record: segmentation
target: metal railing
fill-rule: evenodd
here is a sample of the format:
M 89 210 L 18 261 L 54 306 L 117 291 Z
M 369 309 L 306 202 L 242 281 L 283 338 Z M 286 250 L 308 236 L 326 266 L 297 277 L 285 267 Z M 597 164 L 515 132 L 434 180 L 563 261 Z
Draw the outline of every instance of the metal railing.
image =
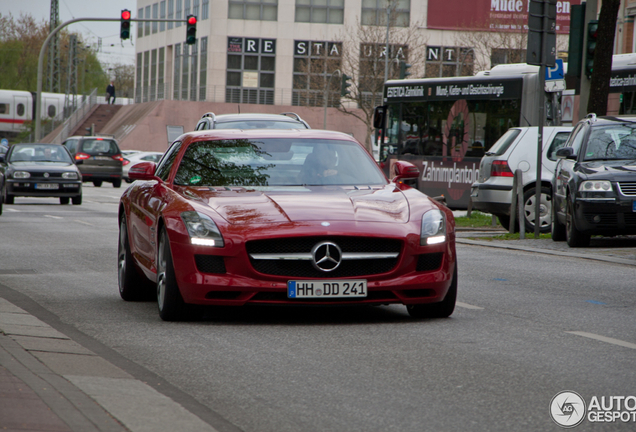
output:
M 75 111 L 66 119 L 60 132 L 55 136 L 51 142 L 57 144 L 61 144 L 71 133 L 97 103 L 97 87 L 88 96 L 84 96 L 83 100 Z

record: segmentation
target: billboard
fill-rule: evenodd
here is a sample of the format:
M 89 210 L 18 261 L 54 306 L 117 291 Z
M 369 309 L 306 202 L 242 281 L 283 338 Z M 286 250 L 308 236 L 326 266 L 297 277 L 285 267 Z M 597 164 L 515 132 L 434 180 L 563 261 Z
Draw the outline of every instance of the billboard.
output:
M 469 2 L 462 0 L 428 0 L 428 8 L 427 29 L 455 30 L 504 31 L 523 32 L 527 31 L 529 0 L 473 0 Z M 568 34 L 570 29 L 570 18 L 571 6 L 580 4 L 580 0 L 572 0 L 570 1 L 557 1 L 557 20 L 556 25 L 558 34 Z

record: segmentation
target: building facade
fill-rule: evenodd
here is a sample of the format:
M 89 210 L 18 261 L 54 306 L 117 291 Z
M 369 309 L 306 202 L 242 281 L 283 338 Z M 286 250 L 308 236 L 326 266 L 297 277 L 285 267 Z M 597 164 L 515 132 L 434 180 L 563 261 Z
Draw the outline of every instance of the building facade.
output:
M 525 40 L 528 0 L 343 0 L 138 0 L 136 18 L 182 20 L 178 22 L 138 22 L 132 32 L 136 49 L 135 102 L 146 102 L 163 99 L 276 105 L 333 106 L 339 103 L 340 80 L 333 79 L 337 72 L 352 75 L 357 84 L 363 83 L 367 64 L 379 73 L 377 80 L 386 76 L 386 45 L 382 38 L 364 41 L 367 28 L 383 34 L 390 29 L 409 36 L 410 43 L 390 44 L 389 59 L 391 70 L 401 61 L 420 66 L 414 76 L 431 77 L 469 75 L 498 63 L 525 62 Z M 570 7 L 579 0 L 557 2 L 558 49 L 567 51 Z M 196 44 L 186 45 L 186 18 L 190 14 L 198 17 Z

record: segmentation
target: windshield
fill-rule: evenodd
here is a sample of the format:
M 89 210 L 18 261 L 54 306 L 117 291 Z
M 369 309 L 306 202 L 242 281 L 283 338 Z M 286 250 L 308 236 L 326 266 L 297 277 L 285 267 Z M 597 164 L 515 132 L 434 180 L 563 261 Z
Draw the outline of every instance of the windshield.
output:
M 234 140 L 202 141 L 191 144 L 185 153 L 176 174 L 175 183 L 180 185 L 199 186 L 284 186 L 307 185 L 353 185 L 362 186 L 387 184 L 386 180 L 379 168 L 360 146 L 353 142 L 315 139 L 275 139 L 253 140 L 240 139 Z
M 242 121 L 237 121 L 219 122 L 215 123 L 215 129 L 244 129 L 242 130 L 251 129 L 307 129 L 303 123 L 287 121 L 265 120 L 244 120 Z
M 115 155 L 120 153 L 119 149 L 117 145 L 114 141 L 110 140 L 98 139 L 85 139 L 82 143 L 80 151 L 89 155 L 101 155 L 106 154 L 111 155 Z
M 604 127 L 597 127 L 592 129 L 584 153 L 583 161 L 602 160 L 636 159 L 636 126 L 629 124 L 624 125 L 615 125 Z
M 24 146 L 16 146 L 10 156 L 9 162 L 60 162 L 69 164 L 73 163 L 67 151 L 62 146 L 54 145 L 34 145 Z

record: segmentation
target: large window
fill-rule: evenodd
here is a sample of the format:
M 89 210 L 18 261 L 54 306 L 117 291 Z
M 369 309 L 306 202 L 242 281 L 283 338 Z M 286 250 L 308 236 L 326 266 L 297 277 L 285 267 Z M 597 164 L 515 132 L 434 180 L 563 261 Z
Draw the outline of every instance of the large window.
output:
M 429 78 L 440 77 L 469 76 L 473 76 L 474 54 L 473 48 L 455 47 L 431 46 L 427 46 L 426 53 L 426 68 L 425 77 Z
M 190 101 L 197 101 L 197 80 L 198 70 L 197 66 L 198 52 L 198 40 L 194 43 L 191 48 L 190 63 L 190 69 L 191 73 L 190 80 Z
M 334 73 L 341 68 L 342 42 L 306 41 L 294 41 L 294 69 L 292 105 L 301 106 L 324 106 L 326 95 L 328 106 L 338 106 L 340 102 L 340 96 L 339 92 L 342 75 Z
M 202 20 L 208 19 L 209 17 L 209 0 L 202 0 L 201 19 Z
M 181 95 L 180 100 L 188 100 L 188 88 L 189 66 L 189 51 L 190 45 L 187 44 L 183 44 L 182 58 L 182 68 L 181 73 L 182 71 L 181 82 Z
M 137 22 L 137 37 L 139 38 L 143 37 L 143 22 L 139 22 L 138 24 Z M 138 18 L 140 19 L 144 19 L 144 10 L 143 8 L 139 8 L 138 11 Z
M 159 16 L 159 12 L 158 3 L 154 3 L 152 6 L 152 18 L 156 20 Z M 156 21 L 152 21 L 152 34 L 154 34 L 158 32 L 158 24 L 160 24 Z
M 160 3 L 160 18 L 162 19 L 166 19 L 166 0 L 162 0 Z M 165 31 L 166 27 L 165 26 L 166 23 L 165 22 L 161 22 L 160 25 L 160 30 L 161 32 Z
M 373 25 L 386 26 L 388 14 L 387 11 L 387 0 L 362 0 L 362 25 Z M 410 24 L 410 0 L 390 0 L 390 21 L 391 25 L 401 27 L 408 27 Z
M 207 72 L 207 54 L 208 38 L 204 37 L 200 39 L 200 64 L 199 87 L 199 101 L 206 101 L 206 94 Z
M 324 23 L 335 24 L 343 24 L 344 16 L 344 0 L 296 0 L 295 19 L 296 22 Z
M 233 103 L 274 104 L 275 68 L 276 40 L 270 39 L 248 38 L 239 38 L 229 37 L 228 44 L 226 87 L 226 102 Z
M 259 20 L 270 21 L 277 21 L 278 0 L 229 0 L 228 18 L 233 19 Z
M 168 0 L 168 19 L 172 20 L 173 18 L 174 20 L 174 0 Z M 168 30 L 172 29 L 174 25 L 174 23 L 172 22 L 168 22 L 167 25 Z
M 144 34 L 145 36 L 149 36 L 151 31 L 151 22 L 147 21 L 149 22 L 144 22 Z M 145 15 L 146 19 L 150 19 L 151 15 L 151 7 L 150 5 L 145 7 Z
M 158 61 L 158 66 L 157 89 L 157 99 L 162 101 L 165 97 L 164 80 L 165 55 L 165 47 L 161 47 L 163 48 L 159 48 Z
M 360 106 L 371 107 L 377 106 L 383 104 L 382 97 L 386 67 L 386 44 L 379 44 L 361 43 L 360 48 L 358 87 L 361 96 L 360 101 Z M 388 78 L 396 77 L 400 61 L 408 61 L 408 47 L 404 45 L 394 45 L 389 45 L 388 63 L 389 69 L 389 74 Z
M 150 55 L 150 51 L 144 51 L 143 76 L 143 102 L 148 102 L 149 98 L 149 73 Z
M 157 76 L 157 49 L 153 49 L 151 52 L 151 57 L 150 80 L 150 101 L 156 100 L 156 94 L 157 84 L 156 80 Z
M 183 0 L 176 0 L 176 18 L 174 18 L 178 20 L 182 19 L 182 4 Z M 181 22 L 177 22 L 175 27 L 179 27 L 183 24 Z
M 142 53 L 138 53 L 137 55 L 136 70 L 135 103 L 141 103 L 142 99 L 142 74 L 143 60 Z

